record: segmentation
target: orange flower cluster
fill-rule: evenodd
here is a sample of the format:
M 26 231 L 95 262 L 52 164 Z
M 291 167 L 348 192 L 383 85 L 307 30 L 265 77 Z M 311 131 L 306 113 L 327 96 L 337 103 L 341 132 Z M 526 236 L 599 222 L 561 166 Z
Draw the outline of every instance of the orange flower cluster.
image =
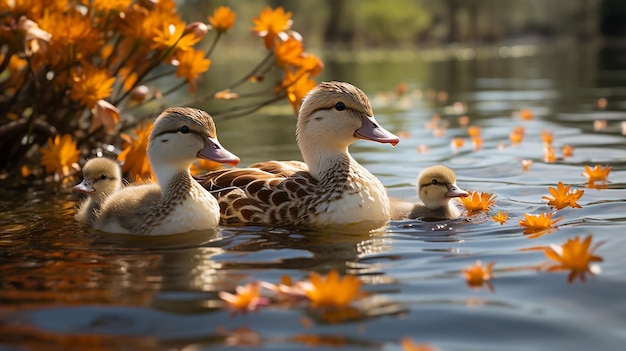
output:
M 254 310 L 259 306 L 269 304 L 269 298 L 261 296 L 260 286 L 274 293 L 274 300 L 291 303 L 306 301 L 311 308 L 337 309 L 342 310 L 349 308 L 352 303 L 366 296 L 366 293 L 360 290 L 361 282 L 357 277 L 350 275 L 340 276 L 336 270 L 332 270 L 325 276 L 314 272 L 310 273 L 309 280 L 292 283 L 290 277 L 283 277 L 281 283 L 275 284 L 265 282 L 249 284 L 237 287 L 235 295 L 224 291 L 219 294 L 220 298 L 227 302 L 233 311 L 243 311 Z
M 186 86 L 192 94 L 196 92 L 199 79 L 212 65 L 211 56 L 220 40 L 235 24 L 238 14 L 226 6 L 220 6 L 202 22 L 187 23 L 178 12 L 175 0 L 146 1 L 130 0 L 109 0 L 77 1 L 63 0 L 39 1 L 3 1 L 3 15 L 0 21 L 0 35 L 3 45 L 0 54 L 0 75 L 8 78 L 0 80 L 0 123 L 3 127 L 10 122 L 21 122 L 2 130 L 11 135 L 22 134 L 17 138 L 28 142 L 11 149 L 12 153 L 0 156 L 0 172 L 22 168 L 24 164 L 34 165 L 38 160 L 47 172 L 61 178 L 73 175 L 76 170 L 70 165 L 79 162 L 57 164 L 71 159 L 66 151 L 55 165 L 43 151 L 40 159 L 23 157 L 34 145 L 39 146 L 50 136 L 71 136 L 87 157 L 105 142 L 120 145 L 125 140 L 113 136 L 130 129 L 146 118 L 128 117 L 121 106 L 137 107 L 172 93 Z M 313 78 L 323 70 L 322 60 L 304 50 L 301 36 L 291 31 L 291 13 L 281 8 L 268 8 L 251 21 L 273 60 L 264 59 L 242 78 L 217 91 L 230 91 L 228 95 L 212 93 L 201 99 L 237 100 L 240 96 L 232 90 L 261 76 L 273 68 L 282 69 L 280 83 L 270 84 L 264 91 L 254 94 L 260 100 L 232 108 L 240 114 L 247 114 L 284 97 L 296 108 L 304 94 L 316 84 Z M 133 170 L 131 178 L 143 177 L 147 174 L 140 170 L 145 162 L 135 151 L 125 150 L 120 158 L 140 165 L 124 165 Z M 172 82 L 166 77 L 178 77 L 180 82 L 162 90 L 158 85 Z M 211 40 L 210 45 L 202 45 L 203 38 Z M 38 128 L 31 128 L 34 120 Z M 24 174 L 34 175 L 27 169 Z
M 322 61 L 315 55 L 305 51 L 300 34 L 290 30 L 293 23 L 291 19 L 292 14 L 281 7 L 274 9 L 267 7 L 261 11 L 259 16 L 253 20 L 254 24 L 253 30 L 264 40 L 265 47 L 273 53 L 276 65 L 284 70 L 283 80 L 277 86 L 277 90 L 285 90 L 287 98 L 296 113 L 299 109 L 302 99 L 316 84 L 313 78 L 321 73 L 324 67 Z

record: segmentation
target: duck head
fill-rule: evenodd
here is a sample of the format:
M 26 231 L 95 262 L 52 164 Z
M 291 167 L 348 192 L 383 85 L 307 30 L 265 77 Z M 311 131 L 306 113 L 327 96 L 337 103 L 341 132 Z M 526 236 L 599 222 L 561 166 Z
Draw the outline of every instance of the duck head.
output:
M 72 188 L 73 192 L 83 193 L 98 196 L 111 194 L 120 188 L 122 183 L 122 178 L 119 164 L 115 161 L 104 157 L 90 159 L 83 167 L 83 181 Z
M 399 142 L 399 138 L 379 125 L 375 119 L 369 100 L 363 91 L 349 83 L 341 82 L 323 82 L 310 91 L 303 100 L 299 113 L 296 133 L 299 145 L 310 140 L 316 140 L 320 143 L 341 148 L 345 148 L 359 139 L 363 139 L 395 145 Z
M 441 165 L 437 165 L 424 169 L 418 177 L 419 197 L 427 208 L 433 208 L 446 207 L 451 199 L 457 197 L 465 197 L 469 195 L 466 191 L 457 186 L 455 173 L 449 168 Z
M 202 158 L 235 166 L 240 161 L 238 157 L 223 147 L 218 141 L 214 122 L 211 116 L 204 111 L 198 109 L 185 107 L 173 107 L 165 110 L 157 117 L 150 135 L 148 147 L 148 155 L 151 166 L 158 179 L 160 171 L 165 169 L 188 170 L 190 164 L 198 158 Z

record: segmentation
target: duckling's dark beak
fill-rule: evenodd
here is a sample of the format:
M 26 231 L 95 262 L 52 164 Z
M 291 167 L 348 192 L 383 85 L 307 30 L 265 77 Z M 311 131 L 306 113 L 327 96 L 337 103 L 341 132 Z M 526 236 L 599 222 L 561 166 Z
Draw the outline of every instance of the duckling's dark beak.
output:
M 388 143 L 394 146 L 398 144 L 400 140 L 399 137 L 388 131 L 379 125 L 373 116 L 362 115 L 362 126 L 355 131 L 354 136 L 362 139 L 375 141 L 381 143 Z
M 221 163 L 225 163 L 235 167 L 240 161 L 239 157 L 238 157 L 223 147 L 222 147 L 217 138 L 206 137 L 205 146 L 202 150 L 198 152 L 197 156 L 206 159 Z
M 454 183 L 449 183 L 448 185 L 447 183 L 448 190 L 449 191 L 445 193 L 445 197 L 448 198 L 461 197 L 465 197 L 469 196 L 469 193 L 460 188 Z
M 89 179 L 85 178 L 82 182 L 74 186 L 72 189 L 73 192 L 82 193 L 91 193 L 96 191 L 93 187 L 94 179 Z

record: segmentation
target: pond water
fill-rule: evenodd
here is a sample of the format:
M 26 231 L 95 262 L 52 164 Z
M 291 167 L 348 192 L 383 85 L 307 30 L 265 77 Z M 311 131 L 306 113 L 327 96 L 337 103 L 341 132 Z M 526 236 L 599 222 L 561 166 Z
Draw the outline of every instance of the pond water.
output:
M 349 80 L 369 94 L 379 123 L 403 137 L 397 148 L 359 140 L 351 149 L 353 156 L 383 181 L 392 196 L 416 201 L 415 178 L 424 167 L 440 163 L 455 169 L 461 188 L 495 194 L 497 202 L 487 213 L 464 214 L 460 219 L 439 222 L 395 221 L 379 233 L 346 233 L 257 227 L 221 228 L 215 231 L 151 238 L 103 235 L 78 225 L 72 217 L 77 197 L 50 189 L 4 189 L 0 206 L 0 350 L 153 350 L 217 350 L 238 347 L 268 350 L 333 349 L 350 350 L 403 350 L 402 339 L 444 350 L 623 350 L 626 344 L 626 144 L 623 122 L 626 118 L 626 49 L 567 46 L 486 48 L 474 59 L 475 52 L 458 51 L 455 58 L 440 59 L 436 52 L 407 59 L 388 57 L 357 57 L 328 63 L 323 79 Z M 302 281 L 312 272 L 326 273 L 332 269 L 358 276 L 369 296 L 355 304 L 353 314 L 334 316 L 304 307 L 271 306 L 246 314 L 232 315 L 217 293 L 254 281 L 279 282 L 283 274 Z M 216 122 L 222 144 L 242 158 L 242 165 L 269 159 L 300 159 L 293 135 L 295 120 L 287 107 L 258 115 Z M 597 248 L 601 272 L 568 282 L 568 271 L 549 272 L 536 268 L 550 261 L 540 248 L 589 235 L 602 245 Z M 552 211 L 542 199 L 560 181 L 584 191 L 579 208 L 561 209 L 553 217 L 564 217 L 553 230 L 542 235 L 526 235 L 518 222 L 525 215 Z M 494 263 L 492 280 L 480 288 L 467 286 L 462 270 L 478 261 Z M 602 189 L 585 187 L 584 167 L 598 164 L 612 166 L 608 186 Z M 459 125 L 460 115 L 470 116 L 470 125 L 481 127 L 484 144 L 480 150 L 473 150 L 466 127 Z M 552 131 L 557 154 L 556 162 L 545 162 L 541 131 Z M 440 125 L 449 123 L 442 136 L 426 126 L 435 114 L 441 115 Z M 525 138 L 514 147 L 508 137 L 516 126 L 524 126 Z M 503 226 L 490 218 L 498 211 L 508 212 L 510 218 Z M 400 82 L 407 83 L 408 93 L 399 98 L 390 93 Z M 562 157 L 560 149 L 564 144 L 575 147 L 572 157 Z M 516 112 L 529 108 L 535 117 L 523 121 Z M 465 138 L 465 145 L 454 150 L 450 144 L 454 137 Z M 527 172 L 521 167 L 524 159 L 534 161 Z M 600 98 L 606 98 L 606 107 L 597 105 Z

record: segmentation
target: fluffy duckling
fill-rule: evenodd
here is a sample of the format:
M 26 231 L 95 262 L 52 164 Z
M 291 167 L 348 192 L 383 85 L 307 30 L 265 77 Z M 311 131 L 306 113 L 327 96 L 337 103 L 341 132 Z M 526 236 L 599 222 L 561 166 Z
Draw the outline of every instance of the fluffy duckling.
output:
M 369 222 L 377 228 L 387 223 L 390 218 L 390 205 L 385 189 L 379 180 L 353 158 L 348 151 L 348 146 L 360 139 L 396 145 L 400 139 L 379 125 L 375 119 L 367 96 L 355 86 L 342 82 L 323 82 L 313 89 L 305 96 L 298 114 L 296 137 L 304 161 L 271 161 L 254 164 L 247 168 L 220 170 L 201 175 L 196 178 L 219 199 L 222 223 L 254 223 L 270 225 L 292 225 L 317 227 L 353 224 Z
M 167 108 L 156 120 L 149 138 L 147 153 L 150 165 L 156 177 L 156 183 L 124 187 L 107 198 L 101 208 L 101 212 L 95 222 L 95 228 L 102 231 L 114 233 L 128 233 L 144 235 L 163 235 L 215 228 L 219 222 L 219 206 L 215 198 L 190 176 L 189 167 L 198 157 L 233 165 L 239 163 L 239 158 L 221 146 L 216 136 L 215 125 L 210 115 L 201 110 L 183 107 Z
M 77 209 L 75 216 L 76 220 L 85 224 L 93 224 L 102 204 L 107 197 L 119 189 L 122 184 L 122 179 L 120 167 L 116 161 L 102 157 L 88 160 L 83 167 L 83 181 L 72 188 L 72 192 L 83 193 L 87 196 Z
M 417 203 L 413 203 L 397 201 L 392 201 L 392 219 L 411 219 L 420 218 L 428 220 L 439 220 L 456 218 L 460 216 L 460 211 L 450 200 L 456 197 L 465 197 L 470 195 L 456 185 L 456 177 L 454 171 L 447 167 L 440 165 L 436 165 L 425 169 L 420 173 L 417 179 L 419 196 L 422 202 Z

